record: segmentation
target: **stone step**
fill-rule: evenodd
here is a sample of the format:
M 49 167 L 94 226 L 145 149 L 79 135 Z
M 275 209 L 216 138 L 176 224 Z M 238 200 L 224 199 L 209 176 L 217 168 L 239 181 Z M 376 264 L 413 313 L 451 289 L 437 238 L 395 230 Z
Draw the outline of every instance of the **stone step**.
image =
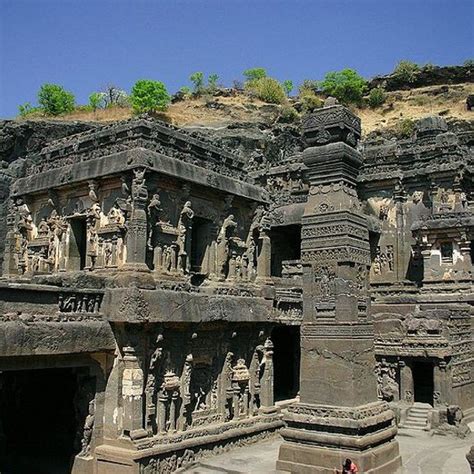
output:
M 426 427 L 427 425 L 426 421 L 424 422 L 414 421 L 407 419 L 403 426 L 406 427 L 410 427 L 422 429 Z
M 406 422 L 402 427 L 402 428 L 415 430 L 424 431 L 426 427 L 427 426 L 415 424 L 413 425 Z
M 412 409 L 416 409 L 418 408 L 425 409 L 429 410 L 433 408 L 430 404 L 426 403 L 416 402 L 412 405 Z
M 414 413 L 410 412 L 408 416 L 408 418 L 426 419 L 428 414 L 426 413 Z
M 429 408 L 425 409 L 426 408 L 412 408 L 408 411 L 410 411 L 410 413 L 427 413 L 431 410 Z

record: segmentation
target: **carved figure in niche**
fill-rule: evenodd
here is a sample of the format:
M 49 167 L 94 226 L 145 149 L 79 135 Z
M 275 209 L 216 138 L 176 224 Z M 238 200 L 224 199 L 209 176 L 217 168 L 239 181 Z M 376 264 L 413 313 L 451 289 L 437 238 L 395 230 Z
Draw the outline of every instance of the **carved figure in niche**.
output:
M 387 220 L 389 211 L 389 205 L 385 204 L 383 204 L 380 206 L 379 213 L 379 219 L 383 221 Z
M 191 238 L 192 224 L 194 216 L 194 212 L 191 206 L 191 201 L 186 201 L 181 211 L 178 223 L 178 236 L 177 240 L 178 248 L 179 265 L 180 269 L 183 273 L 189 273 L 191 265 Z
M 440 193 L 439 196 L 439 200 L 441 204 L 448 204 L 449 202 L 449 195 L 447 191 L 443 189 Z
M 154 420 L 154 416 L 156 412 L 155 403 L 156 385 L 156 381 L 160 371 L 163 354 L 163 346 L 162 348 L 163 334 L 158 334 L 155 344 L 156 346 L 150 358 L 150 362 L 148 368 L 147 380 L 146 383 L 145 390 L 147 401 L 147 415 L 148 419 L 147 423 L 153 427 Z
M 328 298 L 334 294 L 334 283 L 335 273 L 333 269 L 328 266 L 322 266 L 319 271 L 316 275 L 315 279 L 318 284 L 319 288 L 319 294 L 324 298 Z
M 186 357 L 182 374 L 182 382 L 183 404 L 187 407 L 191 402 L 191 380 L 193 365 L 193 355 L 189 353 Z
M 397 401 L 399 397 L 399 385 L 396 380 L 396 371 L 395 364 L 388 363 L 384 358 L 382 361 L 376 363 L 375 369 L 377 380 L 377 392 L 378 398 L 387 401 Z
M 387 245 L 386 252 L 386 256 L 387 260 L 388 270 L 393 272 L 394 270 L 394 250 L 392 245 Z
M 31 213 L 28 206 L 24 201 L 23 198 L 20 197 L 16 199 L 16 211 L 18 218 L 18 222 L 17 226 L 20 233 L 25 233 L 25 235 L 32 230 L 32 220 Z
M 162 211 L 160 198 L 158 193 L 154 193 L 147 207 L 147 211 L 149 219 L 149 224 L 147 244 L 149 250 L 153 250 L 153 237 L 155 233 L 155 228 L 157 224 L 160 220 L 160 215 Z
M 44 218 L 42 218 L 38 225 L 38 237 L 46 237 L 49 233 L 50 229 L 48 224 Z
M 88 182 L 89 187 L 89 191 L 88 195 L 90 199 L 93 203 L 99 201 L 97 193 L 97 184 L 94 180 L 92 180 Z
M 112 242 L 109 240 L 104 243 L 104 260 L 105 266 L 111 266 L 112 264 L 112 253 L 113 255 Z
M 413 202 L 415 205 L 423 201 L 424 192 L 422 191 L 415 191 L 413 194 Z
M 217 237 L 217 264 L 219 279 L 224 280 L 227 276 L 228 266 L 230 254 L 230 244 L 229 246 L 230 239 L 235 231 L 237 224 L 234 220 L 234 216 L 231 214 L 224 220 L 221 228 L 219 233 Z
M 380 246 L 378 246 L 376 252 L 376 253 L 373 264 L 373 270 L 376 275 L 380 275 L 381 274 L 383 269 L 387 263 L 387 256 L 385 253 L 381 252 Z
M 92 435 L 95 418 L 95 400 L 92 400 L 89 404 L 89 411 L 87 416 L 85 420 L 83 431 L 83 436 L 81 441 L 81 445 L 82 449 L 79 455 L 84 456 L 88 455 L 90 452 L 90 446 Z
M 108 222 L 112 224 L 116 224 L 119 226 L 123 226 L 125 222 L 125 218 L 124 214 L 117 201 L 115 201 L 113 205 L 107 214 Z
M 146 169 L 144 168 L 133 169 L 134 175 L 132 182 L 132 200 L 135 201 L 145 203 L 148 198 L 148 191 L 146 187 L 145 181 L 145 177 Z
M 87 253 L 91 260 L 91 264 L 90 266 L 91 270 L 94 269 L 98 253 L 98 248 L 99 240 L 97 230 L 98 223 L 100 220 L 100 214 L 101 210 L 100 206 L 97 202 L 92 204 L 91 208 L 88 210 L 87 215 L 86 221 L 88 241 L 87 248 Z

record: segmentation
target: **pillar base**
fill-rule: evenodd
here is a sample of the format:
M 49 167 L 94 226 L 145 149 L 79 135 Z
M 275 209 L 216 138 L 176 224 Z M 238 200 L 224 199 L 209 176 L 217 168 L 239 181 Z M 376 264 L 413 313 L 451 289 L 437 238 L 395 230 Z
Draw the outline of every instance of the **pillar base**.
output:
M 156 284 L 151 271 L 145 263 L 125 263 L 119 270 L 114 280 L 114 285 L 117 287 L 128 287 L 133 286 L 144 289 L 156 289 Z
M 346 458 L 350 458 L 358 467 L 360 472 L 376 474 L 401 472 L 401 460 L 398 443 L 395 439 L 397 431 L 394 421 L 394 415 L 385 402 L 377 402 L 357 407 L 335 407 L 300 403 L 290 406 L 287 414 L 284 418 L 288 426 L 281 433 L 284 441 L 280 448 L 276 469 L 301 474 L 333 474 L 335 469 L 341 469 Z

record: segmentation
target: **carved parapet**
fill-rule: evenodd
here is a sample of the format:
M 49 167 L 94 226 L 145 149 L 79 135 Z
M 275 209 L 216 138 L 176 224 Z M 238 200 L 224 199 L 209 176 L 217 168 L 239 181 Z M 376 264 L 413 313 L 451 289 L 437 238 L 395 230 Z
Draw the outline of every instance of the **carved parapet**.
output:
M 344 142 L 352 147 L 356 146 L 361 134 L 361 123 L 360 118 L 355 115 L 345 107 L 340 105 L 333 105 L 319 109 L 308 115 L 303 121 L 302 127 L 303 131 L 303 138 L 307 146 L 318 146 L 325 145 L 336 142 Z

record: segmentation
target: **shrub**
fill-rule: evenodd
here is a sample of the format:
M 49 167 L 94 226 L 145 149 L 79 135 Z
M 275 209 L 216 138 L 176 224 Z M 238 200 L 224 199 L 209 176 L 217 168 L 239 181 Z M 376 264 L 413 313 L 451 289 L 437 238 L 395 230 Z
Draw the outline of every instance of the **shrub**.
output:
M 423 72 L 427 72 L 428 73 L 433 72 L 436 68 L 436 66 L 432 63 L 425 63 L 422 68 Z
M 170 97 L 164 84 L 160 81 L 148 80 L 138 80 L 133 86 L 130 98 L 133 109 L 136 113 L 153 112 L 158 110 L 162 111 L 166 109 L 170 101 Z
M 397 65 L 393 71 L 392 76 L 396 79 L 402 82 L 408 83 L 410 84 L 415 82 L 418 77 L 420 73 L 420 67 L 416 63 L 406 60 L 401 60 Z
M 326 74 L 324 81 L 321 82 L 320 86 L 323 92 L 328 95 L 333 96 L 341 102 L 346 104 L 351 103 L 360 103 L 366 87 L 366 82 L 354 69 L 345 69 L 338 72 L 330 72 Z
M 185 98 L 189 98 L 192 94 L 190 87 L 186 86 L 184 86 L 179 89 L 179 93 Z
M 464 67 L 468 67 L 470 68 L 474 67 L 474 59 L 468 59 L 464 61 L 463 65 Z
M 302 109 L 304 113 L 309 113 L 323 106 L 323 102 L 316 94 L 312 89 L 303 89 L 302 91 L 300 87 L 300 93 L 299 98 L 302 104 Z
M 71 112 L 75 109 L 75 98 L 73 94 L 65 90 L 62 86 L 55 84 L 43 84 L 38 93 L 38 101 L 43 111 L 48 115 L 58 115 Z
M 214 91 L 217 89 L 217 81 L 219 80 L 219 76 L 216 74 L 212 74 L 208 76 L 208 86 L 209 90 L 213 92 Z
M 430 98 L 426 96 L 420 95 L 416 95 L 418 96 L 413 97 L 412 101 L 416 106 L 423 107 L 429 104 L 430 104 Z
M 243 74 L 245 77 L 247 82 L 250 82 L 265 78 L 267 75 L 266 70 L 263 68 L 252 68 L 244 71 Z
M 293 81 L 289 80 L 285 80 L 283 83 L 283 87 L 287 95 L 288 96 L 289 96 L 294 87 Z
M 268 103 L 281 104 L 286 98 L 284 90 L 281 84 L 275 79 L 268 77 L 262 77 L 262 78 L 254 80 L 247 82 L 246 87 L 249 92 L 253 94 L 261 100 Z
M 382 87 L 378 86 L 378 87 L 372 89 L 369 94 L 368 100 L 368 104 L 371 108 L 375 108 L 379 107 L 385 103 L 386 99 L 386 95 L 385 91 Z
M 27 103 L 18 106 L 19 113 L 20 117 L 26 117 L 34 113 L 40 112 L 42 110 L 41 109 L 37 107 L 33 107 L 29 102 L 25 102 Z
M 94 111 L 98 110 L 97 109 L 102 107 L 104 101 L 103 100 L 103 94 L 98 92 L 93 92 L 93 93 L 89 95 L 89 107 Z
M 191 75 L 189 79 L 194 85 L 194 93 L 198 95 L 199 95 L 203 92 L 204 86 L 204 76 L 203 72 L 196 72 Z
M 400 119 L 398 123 L 396 129 L 397 135 L 401 137 L 402 138 L 410 138 L 413 134 L 415 129 L 415 125 L 414 121 L 408 118 L 404 119 Z
M 289 123 L 295 122 L 299 117 L 299 115 L 297 111 L 294 107 L 290 106 L 283 106 L 281 109 L 279 120 L 280 122 Z

